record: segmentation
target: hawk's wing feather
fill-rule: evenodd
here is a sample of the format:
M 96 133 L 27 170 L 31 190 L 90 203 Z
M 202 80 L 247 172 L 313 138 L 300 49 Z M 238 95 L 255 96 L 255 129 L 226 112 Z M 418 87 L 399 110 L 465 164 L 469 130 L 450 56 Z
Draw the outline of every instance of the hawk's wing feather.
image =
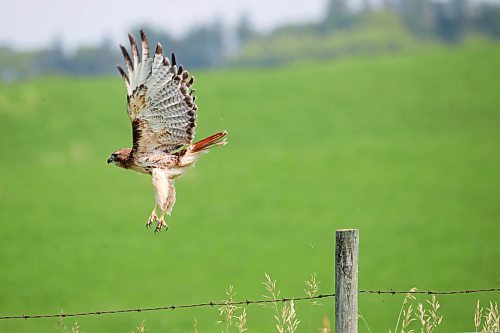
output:
M 129 35 L 132 52 L 132 59 L 125 47 L 121 46 L 126 65 L 127 73 L 118 65 L 118 69 L 126 85 L 128 98 L 128 113 L 132 123 L 134 144 L 133 152 L 143 153 L 160 150 L 170 152 L 193 141 L 197 107 L 192 94 L 194 90 L 189 90 L 194 80 L 182 66 L 177 67 L 174 54 L 172 54 L 172 64 L 163 54 L 162 46 L 158 43 L 152 59 L 146 34 L 141 29 L 141 38 L 142 56 L 139 60 L 139 53 L 134 36 Z

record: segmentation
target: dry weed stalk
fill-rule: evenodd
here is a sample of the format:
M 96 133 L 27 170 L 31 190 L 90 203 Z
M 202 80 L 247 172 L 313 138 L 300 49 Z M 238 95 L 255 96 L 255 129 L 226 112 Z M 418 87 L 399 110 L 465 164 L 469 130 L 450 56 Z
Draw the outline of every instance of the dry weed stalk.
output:
M 233 303 L 235 294 L 233 285 L 232 287 L 231 285 L 227 291 L 226 292 L 227 298 L 228 299 L 224 300 L 225 305 L 221 306 L 219 309 L 219 314 L 222 319 L 222 320 L 215 322 L 219 324 L 225 323 L 226 324 L 226 328 L 225 333 L 229 332 L 229 327 L 233 324 L 233 320 L 235 317 L 235 311 L 240 308 L 230 303 Z
M 59 332 L 63 333 L 67 333 L 67 327 L 65 321 L 63 317 L 60 317 L 57 322 L 57 327 L 59 331 Z
M 319 283 L 316 278 L 316 273 L 312 273 L 310 279 L 305 281 L 306 287 L 304 290 L 307 296 L 312 298 L 318 295 L 319 293 Z M 309 308 L 308 328 L 308 332 L 311 332 L 311 326 L 312 308 L 315 306 L 319 306 L 323 305 L 317 300 L 319 299 L 314 299 L 311 301 L 311 305 Z
M 421 333 L 431 333 L 441 324 L 442 318 L 438 313 L 440 305 L 433 294 L 430 300 L 425 301 L 429 304 L 430 308 L 426 309 L 422 303 L 419 303 L 417 307 L 417 313 L 416 315 L 420 323 L 420 329 Z
M 369 333 L 373 333 L 372 332 L 368 324 L 368 323 L 364 317 L 358 309 L 358 317 L 362 320 L 365 325 L 366 328 Z
M 306 287 L 305 291 L 306 295 L 312 298 L 313 297 L 317 296 L 319 292 L 319 282 L 317 282 L 316 277 L 316 273 L 312 273 L 310 279 L 305 281 Z M 313 305 L 322 305 L 317 299 L 313 299 L 312 302 Z
M 72 328 L 72 333 L 80 333 L 80 327 L 78 323 L 79 322 L 75 322 Z
M 401 333 L 413 333 L 414 331 L 415 330 L 410 330 L 408 329 L 409 325 L 416 319 L 412 317 L 413 311 L 413 304 L 409 304 L 407 308 L 403 309 L 402 313 L 403 319 L 401 325 Z
M 498 304 L 490 302 L 490 306 L 486 308 L 486 311 L 484 311 L 484 308 L 480 306 L 480 302 L 478 300 L 474 314 L 474 321 L 476 332 L 479 332 L 482 323 L 484 317 L 484 323 L 481 331 L 480 332 L 484 332 L 488 333 L 493 332 L 500 332 L 500 320 L 498 308 Z M 485 312 L 483 317 L 483 311 Z
M 236 318 L 236 326 L 238 329 L 238 333 L 242 333 L 246 331 L 247 331 L 246 324 L 246 309 L 243 309 L 242 313 L 238 316 Z
M 394 328 L 394 333 L 397 333 L 399 325 L 401 318 L 402 314 L 405 317 L 408 312 L 412 312 L 412 306 L 410 303 L 409 308 L 411 309 L 406 309 L 406 313 L 405 310 L 405 306 L 410 300 L 414 300 L 416 299 L 414 295 L 411 292 L 417 291 L 417 288 L 413 288 L 409 290 L 409 293 L 407 293 L 403 301 L 403 303 L 400 310 L 395 329 Z M 411 323 L 409 322 L 403 322 L 402 326 L 406 324 L 405 328 Z M 389 329 L 389 333 L 392 333 L 391 329 L 390 331 Z M 402 330 L 401 332 L 403 333 L 406 331 Z M 407 319 L 410 320 L 412 319 Z
M 487 310 L 487 312 L 485 315 L 485 324 L 484 329 L 488 332 L 499 332 L 500 330 L 500 321 L 498 308 L 498 304 L 495 302 L 494 306 L 490 300 L 490 306 Z
M 331 329 L 331 325 L 330 321 L 326 315 L 323 319 L 322 324 L 322 328 L 320 329 L 320 333 L 328 333 L 332 332 Z
M 440 307 L 440 305 L 436 299 L 435 295 L 432 295 L 431 300 L 427 300 L 426 302 L 430 305 L 430 309 L 428 311 L 429 314 L 427 320 L 427 325 L 428 329 L 425 331 L 428 333 L 432 332 L 434 330 L 441 324 L 443 316 L 442 315 L 440 316 L 438 312 Z
M 401 325 L 401 329 L 400 333 L 413 333 L 415 329 L 410 329 L 410 325 L 416 320 L 420 325 L 420 333 L 432 333 L 441 323 L 443 317 L 439 313 L 440 305 L 433 294 L 431 299 L 426 301 L 428 308 L 426 308 L 425 303 L 418 303 L 414 314 L 414 308 L 412 302 L 416 300 L 416 298 L 411 292 L 417 291 L 417 288 L 412 288 L 408 294 L 406 295 L 402 305 L 394 333 L 398 332 L 399 323 L 402 317 Z M 390 333 L 393 331 L 389 330 Z
M 61 333 L 68 333 L 68 330 L 65 321 L 63 317 L 60 317 L 58 320 L 58 328 Z M 71 332 L 73 333 L 83 333 L 83 330 L 82 332 L 80 331 L 80 327 L 77 321 L 76 321 L 71 328 Z
M 423 333 L 424 327 L 425 327 L 427 322 L 426 317 L 426 312 L 424 308 L 422 303 L 419 303 L 417 307 L 417 317 L 419 320 L 421 327 L 421 333 Z
M 229 332 L 231 326 L 236 326 L 239 333 L 245 332 L 247 330 L 246 325 L 246 311 L 247 310 L 243 309 L 241 314 L 237 316 L 237 311 L 242 308 L 233 304 L 235 294 L 233 286 L 230 286 L 226 292 L 227 298 L 224 302 L 226 304 L 219 308 L 219 314 L 222 319 L 216 322 L 216 324 L 226 323 L 225 333 Z M 197 326 L 196 331 L 197 333 Z
M 280 309 L 278 302 L 273 302 L 274 306 L 275 313 L 274 317 L 276 321 L 276 328 L 279 333 L 294 333 L 296 330 L 300 322 L 296 317 L 296 313 L 294 303 L 295 302 L 291 301 L 289 303 L 283 302 Z M 263 283 L 268 294 L 263 297 L 270 299 L 278 299 L 280 292 L 277 288 L 275 279 L 274 282 L 269 275 L 265 272 L 265 280 Z
M 199 333 L 198 328 L 198 323 L 196 317 L 193 324 L 193 333 Z
M 140 325 L 136 327 L 137 331 L 137 333 L 145 333 L 146 331 L 145 325 L 145 321 L 143 320 L 140 324 Z M 131 333 L 135 333 L 134 331 Z M 73 333 L 75 333 L 74 331 Z
M 482 321 L 482 317 L 483 309 L 484 308 L 480 307 L 480 302 L 478 299 L 476 306 L 476 308 L 474 314 L 474 319 L 475 331 L 478 332 L 481 326 Z
M 281 327 L 277 326 L 278 330 L 279 333 L 294 333 L 296 330 L 300 321 L 296 319 L 296 315 L 295 306 L 293 300 L 288 303 L 283 303 L 282 307 L 281 316 L 281 321 L 283 324 Z
M 276 289 L 276 280 L 273 281 L 270 276 L 266 273 L 265 274 L 265 280 L 263 283 L 268 294 L 266 295 L 265 293 L 264 297 L 270 299 L 278 299 L 280 291 Z M 282 322 L 281 324 L 280 317 L 280 312 L 278 308 L 278 304 L 274 301 L 273 305 L 275 312 L 274 318 L 276 319 L 278 332 L 279 332 L 282 327 L 284 326 Z

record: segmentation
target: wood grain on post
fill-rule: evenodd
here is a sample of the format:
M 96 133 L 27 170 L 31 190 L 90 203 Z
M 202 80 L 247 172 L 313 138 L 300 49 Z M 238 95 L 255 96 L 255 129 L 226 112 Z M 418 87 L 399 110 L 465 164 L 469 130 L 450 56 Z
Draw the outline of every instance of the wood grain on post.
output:
M 358 266 L 359 244 L 359 231 L 355 229 L 336 230 L 335 272 L 335 333 L 357 333 L 358 327 Z

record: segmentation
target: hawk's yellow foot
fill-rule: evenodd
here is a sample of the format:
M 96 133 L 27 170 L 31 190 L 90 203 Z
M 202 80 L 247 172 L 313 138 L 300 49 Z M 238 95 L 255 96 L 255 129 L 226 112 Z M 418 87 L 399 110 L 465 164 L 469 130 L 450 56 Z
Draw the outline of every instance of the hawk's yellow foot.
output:
M 166 222 L 165 223 L 164 215 L 163 215 L 157 219 L 157 225 L 154 232 L 156 233 L 161 231 L 163 227 L 166 231 L 168 230 L 168 226 Z
M 156 213 L 157 207 L 157 205 L 155 205 L 155 207 L 152 212 L 148 219 L 147 224 L 146 222 L 146 227 L 149 228 L 154 222 L 158 221 L 158 217 Z

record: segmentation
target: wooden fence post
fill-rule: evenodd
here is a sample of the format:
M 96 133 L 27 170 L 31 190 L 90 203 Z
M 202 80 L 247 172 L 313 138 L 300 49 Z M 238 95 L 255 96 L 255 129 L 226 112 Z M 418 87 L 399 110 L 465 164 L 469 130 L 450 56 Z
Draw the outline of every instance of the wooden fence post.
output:
M 357 333 L 358 329 L 358 267 L 359 245 L 359 231 L 355 229 L 336 230 L 335 270 L 335 333 Z

